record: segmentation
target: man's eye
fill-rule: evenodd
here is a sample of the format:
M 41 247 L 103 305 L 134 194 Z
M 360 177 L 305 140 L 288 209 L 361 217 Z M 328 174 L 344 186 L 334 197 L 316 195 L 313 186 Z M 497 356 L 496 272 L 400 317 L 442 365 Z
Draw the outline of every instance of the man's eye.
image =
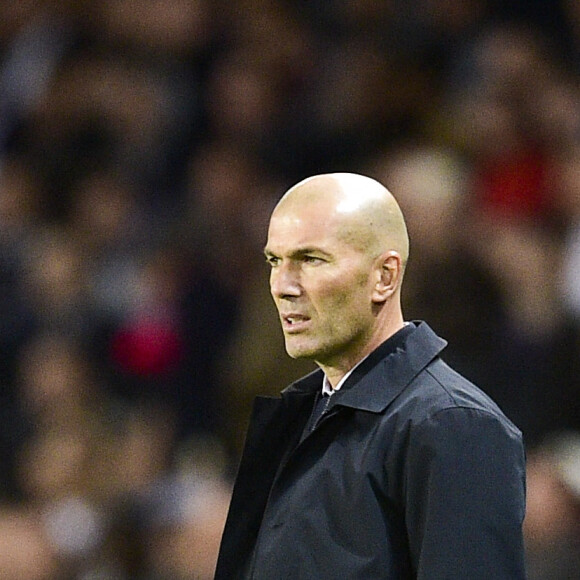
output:
M 280 259 L 276 257 L 271 256 L 267 256 L 266 259 L 267 264 L 271 266 L 269 267 L 274 267 L 278 265 L 280 261 Z
M 317 256 L 307 256 L 309 255 L 305 256 L 303 260 L 305 263 L 312 264 L 318 264 L 323 262 L 324 260 L 321 258 Z

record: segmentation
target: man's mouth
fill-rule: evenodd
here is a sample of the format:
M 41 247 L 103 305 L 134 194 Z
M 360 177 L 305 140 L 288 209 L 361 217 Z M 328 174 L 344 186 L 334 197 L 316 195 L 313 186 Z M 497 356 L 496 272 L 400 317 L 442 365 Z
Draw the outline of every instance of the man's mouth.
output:
M 303 330 L 308 324 L 310 318 L 306 316 L 298 314 L 290 314 L 282 316 L 282 324 L 284 331 L 289 332 L 297 332 Z

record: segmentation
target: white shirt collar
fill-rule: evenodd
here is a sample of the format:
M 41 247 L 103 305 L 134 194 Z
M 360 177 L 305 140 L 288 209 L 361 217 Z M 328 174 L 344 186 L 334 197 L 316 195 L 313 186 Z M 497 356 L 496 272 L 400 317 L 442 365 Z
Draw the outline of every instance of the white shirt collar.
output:
M 322 388 L 322 395 L 331 395 L 342 387 L 345 382 L 350 376 L 355 369 L 366 359 L 368 355 L 367 355 L 351 368 L 342 378 L 339 382 L 336 387 L 333 388 L 329 381 L 327 376 L 325 374 L 324 376 Z

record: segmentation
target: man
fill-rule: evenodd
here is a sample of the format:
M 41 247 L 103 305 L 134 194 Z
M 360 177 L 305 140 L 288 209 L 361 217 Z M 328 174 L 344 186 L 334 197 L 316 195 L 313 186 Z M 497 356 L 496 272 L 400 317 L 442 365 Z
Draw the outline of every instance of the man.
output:
M 408 253 L 408 239 L 404 219 L 394 198 L 382 185 L 367 177 L 351 174 L 318 175 L 297 184 L 284 195 L 272 214 L 265 254 L 271 269 L 270 284 L 290 357 L 314 360 L 320 369 L 284 389 L 280 399 L 257 398 L 233 494 L 218 561 L 216 579 L 295 580 L 342 579 L 500 580 L 524 579 L 522 525 L 524 513 L 524 454 L 520 433 L 485 394 L 447 366 L 439 356 L 446 344 L 423 322 L 405 323 L 401 307 L 401 286 Z

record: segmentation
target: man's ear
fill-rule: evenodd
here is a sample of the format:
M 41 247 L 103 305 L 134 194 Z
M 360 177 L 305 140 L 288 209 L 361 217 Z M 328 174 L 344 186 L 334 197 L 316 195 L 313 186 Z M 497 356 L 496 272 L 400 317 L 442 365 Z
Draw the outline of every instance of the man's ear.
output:
M 402 278 L 402 260 L 398 252 L 392 251 L 381 256 L 377 259 L 376 268 L 375 285 L 373 289 L 372 298 L 373 302 L 378 303 L 386 302 L 398 289 Z

